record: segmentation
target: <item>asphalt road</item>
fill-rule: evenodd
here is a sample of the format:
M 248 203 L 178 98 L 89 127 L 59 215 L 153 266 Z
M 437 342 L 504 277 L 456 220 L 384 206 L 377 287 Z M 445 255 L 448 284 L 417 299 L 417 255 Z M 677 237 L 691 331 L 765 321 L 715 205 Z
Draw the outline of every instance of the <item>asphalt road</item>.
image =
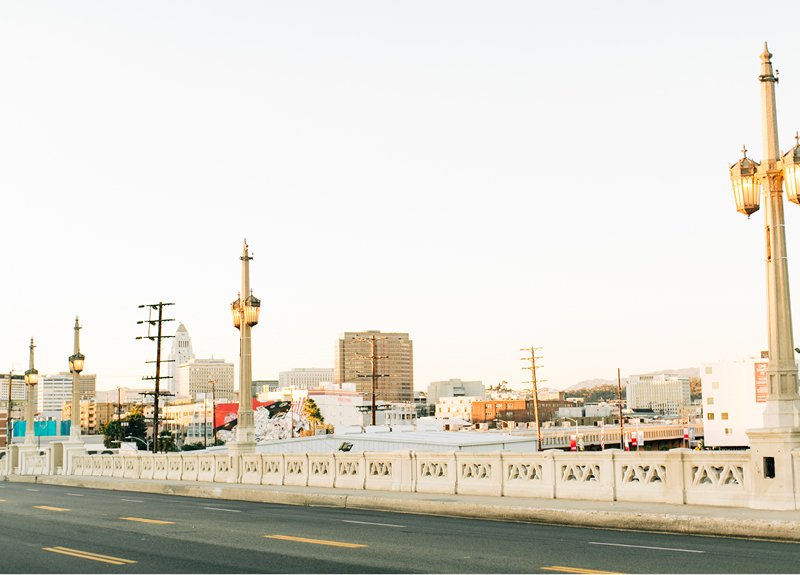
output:
M 0 488 L 0 572 L 9 573 L 407 573 L 423 572 L 446 573 L 791 573 L 800 571 L 800 546 L 796 544 L 560 527 L 327 508 L 289 506 L 20 483 L 1 483 Z

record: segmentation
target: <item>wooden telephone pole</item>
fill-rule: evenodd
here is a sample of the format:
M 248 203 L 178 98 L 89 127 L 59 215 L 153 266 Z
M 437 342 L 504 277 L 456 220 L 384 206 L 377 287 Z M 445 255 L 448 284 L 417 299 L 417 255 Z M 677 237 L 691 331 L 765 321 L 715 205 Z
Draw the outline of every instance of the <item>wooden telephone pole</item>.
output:
M 154 380 L 155 384 L 155 391 L 151 393 L 154 397 L 153 440 L 153 453 L 157 453 L 158 449 L 159 406 L 160 396 L 175 395 L 168 392 L 160 392 L 160 380 L 170 378 L 170 376 L 160 376 L 161 358 L 161 341 L 175 336 L 168 336 L 162 335 L 162 324 L 166 322 L 175 321 L 172 319 L 163 319 L 163 309 L 165 306 L 174 305 L 174 303 L 166 303 L 160 302 L 157 304 L 144 304 L 139 306 L 139 308 L 149 307 L 150 311 L 148 320 L 142 320 L 137 322 L 137 324 L 148 323 L 148 335 L 136 337 L 137 340 L 146 339 L 157 342 L 157 351 L 156 360 L 145 363 L 156 363 L 156 370 L 155 377 L 144 376 L 142 380 Z M 158 319 L 153 319 L 152 314 L 153 310 L 158 310 Z M 158 335 L 151 335 L 150 331 L 155 326 Z
M 548 380 L 537 380 L 536 373 L 536 369 L 544 366 L 536 366 L 536 360 L 542 359 L 542 356 L 535 356 L 535 351 L 543 348 L 539 347 L 534 347 L 530 348 L 523 348 L 519 351 L 530 351 L 531 357 L 520 358 L 524 361 L 530 361 L 532 366 L 526 366 L 521 369 L 526 369 L 531 370 L 533 380 L 521 383 L 530 383 L 532 386 L 534 405 L 535 421 L 537 432 L 537 451 L 541 451 L 541 432 L 538 405 L 538 383 L 546 382 Z
M 372 425 L 376 426 L 376 412 L 377 378 L 382 377 L 387 377 L 387 374 L 377 374 L 377 360 L 389 358 L 386 356 L 376 356 L 376 341 L 386 339 L 388 337 L 377 337 L 373 335 L 368 338 L 355 337 L 353 341 L 369 341 L 371 344 L 371 353 L 370 357 L 357 356 L 353 359 L 358 359 L 362 360 L 369 359 L 371 363 L 371 375 L 358 374 L 357 377 L 371 377 L 372 381 L 371 406 L 371 415 Z

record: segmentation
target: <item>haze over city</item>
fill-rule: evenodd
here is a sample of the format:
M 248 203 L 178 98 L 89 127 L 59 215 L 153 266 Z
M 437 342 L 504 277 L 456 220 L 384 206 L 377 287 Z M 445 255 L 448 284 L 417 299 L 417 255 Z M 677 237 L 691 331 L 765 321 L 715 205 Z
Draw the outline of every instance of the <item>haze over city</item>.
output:
M 239 340 L 229 309 L 240 287 L 240 253 L 245 236 L 252 251 L 251 286 L 262 303 L 261 321 L 253 331 L 253 377 L 268 380 L 293 367 L 332 367 L 338 333 L 362 330 L 408 332 L 414 343 L 414 387 L 451 378 L 525 386 L 521 348 L 542 346 L 541 377 L 559 389 L 587 379 L 695 366 L 708 361 L 745 359 L 767 348 L 762 212 L 748 220 L 735 211 L 727 165 L 739 159 L 743 142 L 754 160 L 762 158 L 757 58 L 766 39 L 781 80 L 777 88 L 781 149 L 791 148 L 800 122 L 800 44 L 793 19 L 762 15 L 749 3 L 491 3 L 459 2 L 154 3 L 4 3 L 0 9 L 0 47 L 6 88 L 0 94 L 5 216 L 0 235 L 5 250 L 6 300 L 0 369 L 26 370 L 30 337 L 36 340 L 36 366 L 41 374 L 66 371 L 78 314 L 87 373 L 97 373 L 99 389 L 143 386 L 142 376 L 152 375 L 153 343 L 134 340 L 145 334 L 143 304 L 170 301 L 168 333 L 185 323 L 197 355 L 238 362 Z M 786 210 L 790 284 L 800 302 L 800 209 L 790 204 Z M 792 13 L 793 3 L 776 2 L 772 14 Z

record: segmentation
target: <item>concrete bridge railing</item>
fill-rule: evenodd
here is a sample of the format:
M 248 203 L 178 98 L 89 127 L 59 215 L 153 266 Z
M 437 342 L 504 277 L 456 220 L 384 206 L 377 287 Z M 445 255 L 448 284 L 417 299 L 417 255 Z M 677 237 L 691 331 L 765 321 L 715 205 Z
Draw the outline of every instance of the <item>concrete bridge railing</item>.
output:
M 749 452 L 690 451 L 686 450 L 627 452 L 619 450 L 572 452 L 553 450 L 537 453 L 495 452 L 491 453 L 394 451 L 390 453 L 316 453 L 254 454 L 198 453 L 88 455 L 84 452 L 70 454 L 71 465 L 56 470 L 50 461 L 53 453 L 44 448 L 20 453 L 16 464 L 7 450 L 0 460 L 0 474 L 41 475 L 56 474 L 156 481 L 173 480 L 367 490 L 558 499 L 651 502 L 764 508 L 758 502 L 757 475 L 763 473 Z M 800 479 L 800 449 L 792 453 L 792 476 Z M 796 494 L 798 483 L 796 479 L 792 487 Z M 800 508 L 795 497 L 793 508 Z

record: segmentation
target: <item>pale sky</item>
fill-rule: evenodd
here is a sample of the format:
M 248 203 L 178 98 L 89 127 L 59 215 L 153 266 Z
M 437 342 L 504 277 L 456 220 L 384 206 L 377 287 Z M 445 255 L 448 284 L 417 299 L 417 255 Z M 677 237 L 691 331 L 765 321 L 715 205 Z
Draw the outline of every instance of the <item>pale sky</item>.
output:
M 242 2 L 33 2 L 12 0 L 0 3 L 0 186 L 2 190 L 3 301 L 0 370 L 27 369 L 29 337 L 36 338 L 36 367 L 42 374 L 67 370 L 76 314 L 81 320 L 86 372 L 98 374 L 98 389 L 144 386 L 141 377 L 153 375 L 154 344 L 134 339 L 146 333 L 139 304 L 170 301 L 168 333 L 185 323 L 197 355 L 238 362 L 238 333 L 228 310 L 240 287 L 240 252 L 245 236 L 254 254 L 251 285 L 262 302 L 261 322 L 253 331 L 254 379 L 270 379 L 293 367 L 332 367 L 337 333 L 371 329 L 409 333 L 414 342 L 415 388 L 449 378 L 520 385 L 529 378 L 519 348 L 542 347 L 539 376 L 558 389 L 583 380 L 694 366 L 710 361 L 744 359 L 766 348 L 763 209 L 749 220 L 735 211 L 728 169 L 746 143 L 750 157 L 760 161 L 759 57 L 766 39 L 781 75 L 777 91 L 780 147 L 790 149 L 799 126 L 800 66 L 796 2 L 772 2 L 770 14 L 750 2 L 412 2 Z M 786 203 L 787 236 L 793 300 L 800 307 L 800 207 Z

